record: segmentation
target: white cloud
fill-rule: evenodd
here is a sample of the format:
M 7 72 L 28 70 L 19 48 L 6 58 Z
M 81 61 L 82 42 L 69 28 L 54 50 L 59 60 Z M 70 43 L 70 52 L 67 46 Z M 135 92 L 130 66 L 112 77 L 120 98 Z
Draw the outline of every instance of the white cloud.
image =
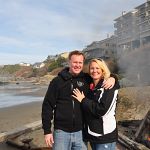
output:
M 145 2 L 142 0 L 112 0 L 114 1 L 106 0 L 77 0 L 73 1 L 69 0 L 61 0 L 57 1 L 47 0 L 11 0 L 0 0 L 0 45 L 0 51 L 4 51 L 27 54 L 34 54 L 35 52 L 39 55 L 44 53 L 45 55 L 52 54 L 56 54 L 65 49 L 70 50 L 79 48 L 81 49 L 92 42 L 96 40 L 96 41 L 101 40 L 107 37 L 107 34 L 113 34 L 114 29 L 113 26 L 114 21 L 113 20 L 120 16 L 122 11 L 128 11 L 141 4 Z
M 24 43 L 24 42 L 20 40 L 15 38 L 9 37 L 0 36 L 0 45 L 3 46 L 1 45 L 5 46 L 4 45 L 16 46 L 21 47 L 19 46 L 23 47 Z

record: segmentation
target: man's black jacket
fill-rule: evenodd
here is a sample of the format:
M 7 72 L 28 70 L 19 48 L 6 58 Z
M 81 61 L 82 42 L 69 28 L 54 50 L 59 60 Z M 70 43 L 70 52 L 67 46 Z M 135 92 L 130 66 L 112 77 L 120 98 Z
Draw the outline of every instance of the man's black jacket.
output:
M 82 130 L 82 117 L 81 104 L 76 100 L 72 97 L 72 92 L 74 88 L 78 88 L 79 90 L 84 92 L 85 96 L 88 91 L 89 85 L 89 83 L 91 80 L 88 74 L 82 72 L 78 75 L 76 76 L 72 76 L 69 72 L 69 70 L 70 69 L 66 68 L 60 72 L 57 77 L 54 78 L 50 83 L 43 102 L 42 109 L 42 126 L 44 130 L 44 134 L 48 134 L 51 133 L 51 123 L 53 119 L 53 115 L 54 117 L 54 129 L 60 129 L 67 132 L 75 132 L 81 130 Z

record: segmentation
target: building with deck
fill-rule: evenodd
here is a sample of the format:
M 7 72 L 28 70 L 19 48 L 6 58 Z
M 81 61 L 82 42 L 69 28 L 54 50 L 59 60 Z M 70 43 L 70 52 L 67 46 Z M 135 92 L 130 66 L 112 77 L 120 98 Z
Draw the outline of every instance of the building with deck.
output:
M 146 0 L 148 1 L 138 6 L 133 10 L 129 12 L 122 12 L 122 15 L 114 20 L 115 22 L 114 26 L 116 29 L 114 32 L 114 33 L 117 38 L 117 48 L 119 57 L 123 52 L 128 52 L 140 47 L 144 46 L 145 44 L 150 43 L 150 0 Z

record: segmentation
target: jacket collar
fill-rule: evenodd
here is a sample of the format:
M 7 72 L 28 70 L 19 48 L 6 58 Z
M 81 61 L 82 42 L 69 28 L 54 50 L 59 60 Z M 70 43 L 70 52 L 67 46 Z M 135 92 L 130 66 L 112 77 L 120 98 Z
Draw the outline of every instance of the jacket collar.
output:
M 62 77 L 64 80 L 69 80 L 73 78 L 81 78 L 85 76 L 85 74 L 81 71 L 77 76 L 73 76 L 69 71 L 69 67 L 64 68 L 60 73 L 59 71 L 58 76 Z
M 90 86 L 91 91 L 92 90 L 96 90 L 100 88 L 101 88 L 102 85 L 104 80 L 102 80 L 104 79 L 100 80 L 98 84 L 95 86 L 94 87 L 94 83 L 91 83 Z

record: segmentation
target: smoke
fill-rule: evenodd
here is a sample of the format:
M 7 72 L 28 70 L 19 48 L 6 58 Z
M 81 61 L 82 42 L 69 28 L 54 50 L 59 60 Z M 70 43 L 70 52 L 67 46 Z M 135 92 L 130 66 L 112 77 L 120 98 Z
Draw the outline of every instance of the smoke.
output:
M 149 44 L 142 46 L 143 47 L 131 51 L 126 53 L 123 53 L 121 57 L 119 59 L 119 64 L 120 72 L 126 80 L 130 85 L 139 86 L 146 85 L 150 85 L 150 76 L 149 78 L 150 72 L 150 44 Z

